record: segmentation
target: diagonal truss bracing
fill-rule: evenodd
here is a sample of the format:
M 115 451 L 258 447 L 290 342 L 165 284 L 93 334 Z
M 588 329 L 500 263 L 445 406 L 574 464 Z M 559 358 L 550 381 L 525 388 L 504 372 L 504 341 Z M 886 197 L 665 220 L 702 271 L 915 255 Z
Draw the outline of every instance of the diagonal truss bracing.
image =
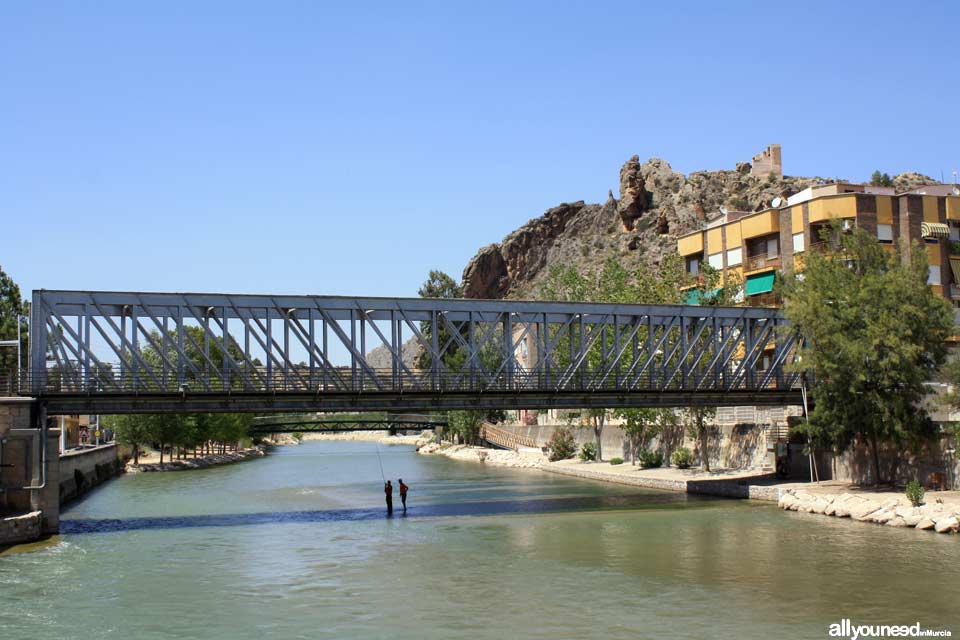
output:
M 578 406 L 647 406 L 674 400 L 735 404 L 781 401 L 798 390 L 798 376 L 788 366 L 796 356 L 798 339 L 777 309 L 515 301 L 61 291 L 34 291 L 31 325 L 30 393 L 53 401 L 80 398 L 108 413 L 110 398 L 132 412 L 138 398 L 179 399 L 179 406 L 228 411 L 244 397 L 248 411 L 286 397 L 299 398 L 297 407 L 374 406 L 383 397 L 382 408 L 407 405 L 427 409 L 467 406 Z

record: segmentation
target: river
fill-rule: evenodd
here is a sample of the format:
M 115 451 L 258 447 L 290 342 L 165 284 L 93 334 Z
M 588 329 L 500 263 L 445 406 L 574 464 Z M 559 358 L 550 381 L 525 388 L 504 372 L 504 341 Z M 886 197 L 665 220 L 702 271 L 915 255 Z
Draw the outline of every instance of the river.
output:
M 913 624 L 960 632 L 960 538 L 782 511 L 763 503 L 695 497 L 578 480 L 538 472 L 488 467 L 417 454 L 409 447 L 357 442 L 312 442 L 276 449 L 266 458 L 199 471 L 126 475 L 101 487 L 63 513 L 63 534 L 38 550 L 0 555 L 0 639 L 118 638 L 142 640 L 158 638 L 498 638 L 826 638 L 828 625 L 846 617 L 863 624 Z M 411 487 L 409 513 L 384 517 L 380 460 L 389 478 L 402 477 Z

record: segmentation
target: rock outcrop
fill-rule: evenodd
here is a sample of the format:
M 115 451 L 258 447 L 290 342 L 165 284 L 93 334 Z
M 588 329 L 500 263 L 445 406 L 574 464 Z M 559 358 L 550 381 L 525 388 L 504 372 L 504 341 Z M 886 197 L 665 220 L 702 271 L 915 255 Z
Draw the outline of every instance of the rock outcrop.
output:
M 721 205 L 729 210 L 752 211 L 767 207 L 774 197 L 793 194 L 816 183 L 827 182 L 822 179 L 772 175 L 752 176 L 749 163 L 740 163 L 735 170 L 700 171 L 685 175 L 676 171 L 664 159 L 652 158 L 643 163 L 634 155 L 621 167 L 619 200 L 611 192 L 605 204 L 566 203 L 552 208 L 508 235 L 499 243 L 483 247 L 468 263 L 463 273 L 464 296 L 471 298 L 537 298 L 544 280 L 555 265 L 574 266 L 586 274 L 597 273 L 608 258 L 616 257 L 625 268 L 656 267 L 667 253 L 675 251 L 677 236 L 699 228 L 720 216 Z M 898 191 L 933 182 L 930 178 L 917 174 L 902 174 L 893 179 Z
M 391 369 L 393 365 L 393 357 L 390 350 L 384 345 L 380 345 L 367 353 L 365 357 L 368 365 L 375 369 Z M 421 345 L 416 338 L 411 338 L 404 342 L 401 348 L 402 361 L 409 368 L 413 369 L 423 349 Z
M 624 231 L 632 231 L 634 227 L 634 222 L 641 217 L 648 207 L 648 201 L 644 178 L 642 174 L 638 156 L 634 154 L 623 166 L 620 171 L 620 200 L 617 206 L 617 212 L 623 224 Z

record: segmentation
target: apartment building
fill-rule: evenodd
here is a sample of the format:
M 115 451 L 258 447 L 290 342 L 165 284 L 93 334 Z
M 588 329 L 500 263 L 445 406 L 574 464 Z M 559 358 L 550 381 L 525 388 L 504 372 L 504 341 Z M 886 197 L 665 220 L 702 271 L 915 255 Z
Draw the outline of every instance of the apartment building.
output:
M 757 212 L 728 211 L 705 228 L 679 237 L 677 247 L 689 273 L 696 278 L 706 263 L 726 276 L 735 272 L 743 283 L 744 303 L 751 306 L 772 306 L 777 304 L 773 291 L 777 271 L 790 272 L 802 268 L 804 255 L 823 246 L 823 231 L 835 217 L 846 227 L 858 226 L 877 236 L 880 242 L 894 247 L 902 237 L 918 241 L 927 252 L 930 267 L 929 284 L 935 292 L 951 301 L 955 307 L 960 307 L 960 189 L 955 185 L 932 185 L 897 194 L 892 188 L 857 184 L 833 183 L 813 186 L 791 196 L 775 199 L 770 208 Z M 692 293 L 689 303 L 697 303 Z

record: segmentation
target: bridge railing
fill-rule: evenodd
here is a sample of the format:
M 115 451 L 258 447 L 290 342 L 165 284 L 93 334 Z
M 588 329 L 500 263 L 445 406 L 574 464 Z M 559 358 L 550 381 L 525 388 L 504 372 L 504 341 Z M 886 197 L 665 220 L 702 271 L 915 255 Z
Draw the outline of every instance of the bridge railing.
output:
M 31 372 L 22 372 L 19 388 L 16 378 L 0 379 L 0 394 L 17 395 L 18 388 L 43 395 L 66 394 L 114 394 L 137 393 L 149 394 L 258 393 L 322 393 L 431 392 L 437 393 L 553 391 L 558 392 L 704 390 L 718 391 L 798 389 L 799 374 L 779 369 L 741 367 L 739 363 L 733 363 L 723 368 L 699 366 L 669 375 L 674 367 L 654 369 L 641 374 L 584 368 L 573 373 L 519 372 L 483 375 L 482 381 L 460 373 L 398 375 L 391 369 L 375 369 L 353 378 L 346 372 L 336 380 L 309 382 L 302 377 L 261 369 L 245 378 L 171 378 L 161 381 L 121 374 L 115 370 L 101 371 L 94 373 L 85 372 L 81 366 L 70 365 L 44 372 L 38 385 L 35 381 L 36 375 Z

